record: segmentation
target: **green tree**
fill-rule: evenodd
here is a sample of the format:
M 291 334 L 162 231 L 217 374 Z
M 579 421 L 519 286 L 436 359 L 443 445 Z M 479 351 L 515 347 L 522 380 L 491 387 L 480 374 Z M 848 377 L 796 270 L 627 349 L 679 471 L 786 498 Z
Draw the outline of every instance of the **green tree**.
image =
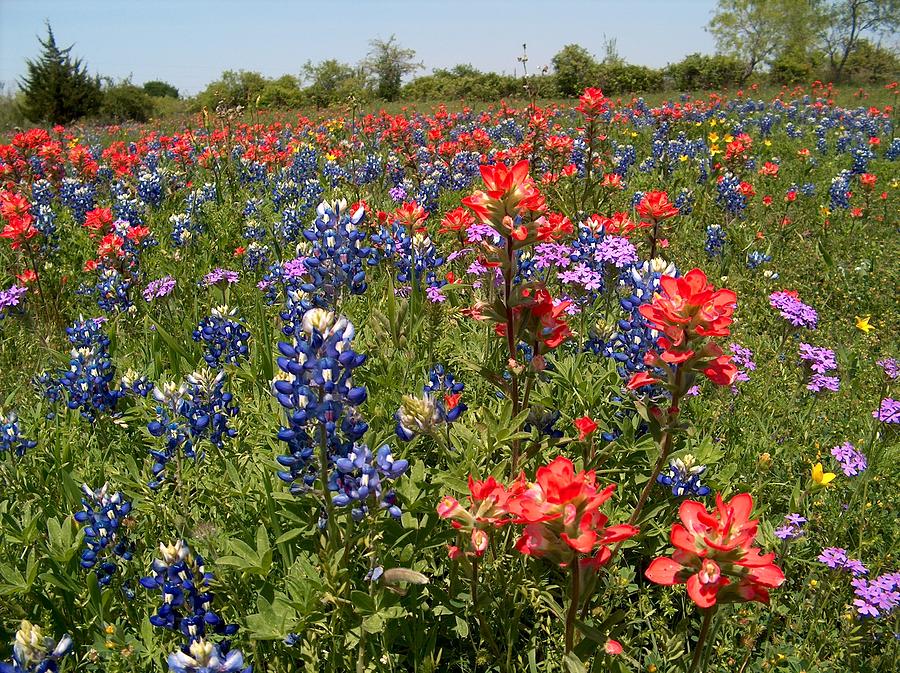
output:
M 301 107 L 305 102 L 305 97 L 303 92 L 300 88 L 296 78 L 290 75 L 285 75 L 277 79 L 268 81 L 260 95 L 260 106 L 267 108 L 291 109 Z
M 830 63 L 832 76 L 837 81 L 842 80 L 848 60 L 865 36 L 895 35 L 900 27 L 900 0 L 829 0 L 822 5 L 822 11 L 826 21 L 826 28 L 822 35 L 823 44 Z
M 803 51 L 795 41 L 798 35 L 791 35 L 791 26 L 808 21 L 816 3 L 804 0 L 719 0 L 715 13 L 708 26 L 708 30 L 714 37 L 720 53 L 739 59 L 746 66 L 738 83 L 742 84 L 758 69 L 768 63 L 789 44 L 794 52 Z
M 403 78 L 424 67 L 421 63 L 414 61 L 416 52 L 411 49 L 403 48 L 392 34 L 388 40 L 376 39 L 370 41 L 370 51 L 363 65 L 365 70 L 373 79 L 375 92 L 378 98 L 387 101 L 395 101 L 399 96 Z
M 179 92 L 177 88 L 170 84 L 163 81 L 154 80 L 144 83 L 143 88 L 148 95 L 155 97 L 166 97 L 175 99 L 179 99 Z
M 900 59 L 895 52 L 875 44 L 865 39 L 861 39 L 846 61 L 845 72 L 848 78 L 854 82 L 870 84 L 896 80 L 900 71 Z
M 595 59 L 585 48 L 573 43 L 563 47 L 551 60 L 558 90 L 563 97 L 578 97 L 587 86 L 595 83 L 598 65 Z
M 19 83 L 23 96 L 21 111 L 27 119 L 33 122 L 44 122 L 64 124 L 81 117 L 95 113 L 100 107 L 102 96 L 99 78 L 90 76 L 81 59 L 73 59 L 70 54 L 72 46 L 62 49 L 58 47 L 51 27 L 48 22 L 46 39 L 38 39 L 44 51 L 38 60 L 26 60 L 27 73 Z
M 103 98 L 100 111 L 105 118 L 117 122 L 128 121 L 147 122 L 154 112 L 154 103 L 150 95 L 142 88 L 135 86 L 129 80 L 109 86 L 103 91 Z
M 310 61 L 303 66 L 301 79 L 309 84 L 305 90 L 312 103 L 321 108 L 337 103 L 345 93 L 352 91 L 362 84 L 362 79 L 353 67 L 330 58 L 315 65 Z

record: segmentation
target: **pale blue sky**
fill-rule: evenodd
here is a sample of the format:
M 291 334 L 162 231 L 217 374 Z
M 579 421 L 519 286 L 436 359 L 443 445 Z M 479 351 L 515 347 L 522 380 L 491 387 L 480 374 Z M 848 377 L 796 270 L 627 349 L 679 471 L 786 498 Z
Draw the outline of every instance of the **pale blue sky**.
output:
M 38 54 L 36 35 L 44 33 L 43 21 L 49 18 L 59 45 L 76 44 L 72 53 L 83 58 L 93 72 L 116 78 L 130 77 L 137 85 L 154 78 L 168 81 L 187 94 L 196 93 L 226 69 L 257 70 L 265 75 L 298 74 L 302 63 L 333 58 L 354 64 L 366 55 L 369 38 L 395 35 L 402 44 L 415 50 L 426 71 L 468 62 L 480 69 L 513 73 L 523 42 L 528 44 L 529 70 L 540 70 L 563 45 L 577 42 L 598 56 L 603 52 L 604 36 L 616 38 L 620 55 L 632 63 L 660 66 L 696 51 L 712 52 L 712 38 L 705 30 L 716 0 L 385 0 L 259 1 L 217 0 L 0 0 L 0 82 L 13 83 L 24 71 L 24 59 Z

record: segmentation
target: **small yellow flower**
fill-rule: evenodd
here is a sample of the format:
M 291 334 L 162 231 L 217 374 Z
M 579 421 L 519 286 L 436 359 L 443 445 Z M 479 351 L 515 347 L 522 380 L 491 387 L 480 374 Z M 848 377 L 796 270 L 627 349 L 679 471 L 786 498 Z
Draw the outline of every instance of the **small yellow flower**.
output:
M 764 139 L 764 144 L 766 147 L 770 147 L 772 143 L 771 140 L 766 139 L 765 141 Z
M 818 583 L 816 579 L 812 579 L 809 583 L 810 587 L 814 588 L 816 587 Z
M 106 634 L 111 635 L 115 633 L 116 629 L 115 625 L 109 624 L 104 629 Z
M 723 139 L 726 144 L 733 142 L 734 138 L 731 134 L 726 134 Z
M 817 485 L 826 486 L 834 480 L 836 476 L 836 473 L 824 472 L 822 463 L 820 462 L 813 466 L 811 475 L 813 480 Z
M 871 316 L 867 315 L 862 317 L 858 316 L 855 316 L 855 322 L 856 328 L 866 333 L 867 334 L 871 331 L 875 329 L 873 325 L 870 324 Z
M 679 160 L 682 162 L 687 162 L 689 159 L 690 158 L 686 155 L 683 154 L 679 156 Z
M 657 666 L 653 664 L 650 664 L 647 669 L 648 673 L 656 673 L 657 669 Z
M 722 153 L 721 152 L 718 145 L 717 144 L 713 144 L 710 148 L 710 155 L 713 156 L 718 155 L 716 154 Z
M 758 460 L 759 466 L 763 468 L 767 468 L 771 464 L 772 460 L 771 455 L 767 452 L 765 452 L 760 455 Z
M 716 126 L 717 124 L 718 123 L 716 118 L 712 118 L 709 123 L 711 127 L 712 126 Z
M 712 132 L 708 134 L 708 138 L 709 142 L 714 143 L 718 142 L 719 138 L 718 134 L 714 132 Z

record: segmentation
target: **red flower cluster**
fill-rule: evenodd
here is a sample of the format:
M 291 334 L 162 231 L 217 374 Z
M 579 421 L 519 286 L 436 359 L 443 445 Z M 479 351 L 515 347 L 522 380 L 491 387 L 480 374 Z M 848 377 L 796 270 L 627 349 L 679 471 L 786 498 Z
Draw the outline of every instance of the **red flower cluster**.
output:
M 455 559 L 463 554 L 481 556 L 488 547 L 490 529 L 512 523 L 525 525 L 522 534 L 515 546 L 522 554 L 548 558 L 564 567 L 577 559 L 585 566 L 598 568 L 609 560 L 611 552 L 608 546 L 629 538 L 639 531 L 631 525 L 607 526 L 608 517 L 600 512 L 601 505 L 610 498 L 615 489 L 614 484 L 599 491 L 594 470 L 575 472 L 572 462 L 564 457 L 558 457 L 549 464 L 538 469 L 534 483 L 527 482 L 523 473 L 507 488 L 491 477 L 484 481 L 469 479 L 470 507 L 466 510 L 454 497 L 444 497 L 436 510 L 442 518 L 449 518 L 454 527 L 469 533 L 470 547 L 465 553 L 455 546 L 450 547 L 450 556 Z
M 669 201 L 667 192 L 663 191 L 651 191 L 644 194 L 636 208 L 636 212 L 641 218 L 641 222 L 640 226 L 643 228 L 651 227 L 655 223 L 676 216 L 680 210 Z
M 678 365 L 689 371 L 701 371 L 718 386 L 732 384 L 739 370 L 716 343 L 706 340 L 710 337 L 720 337 L 729 335 L 737 298 L 733 291 L 726 289 L 717 290 L 708 283 L 706 275 L 699 269 L 693 269 L 680 279 L 664 275 L 659 282 L 663 292 L 655 294 L 653 301 L 640 307 L 639 311 L 652 327 L 662 333 L 657 342 L 658 352 L 649 352 L 645 363 L 671 373 L 671 365 Z M 660 381 L 641 371 L 629 380 L 628 387 L 634 389 Z
M 760 549 L 752 546 L 757 533 L 758 521 L 749 519 L 754 503 L 749 493 L 735 495 L 727 504 L 717 493 L 715 510 L 710 512 L 699 502 L 689 500 L 682 503 L 678 513 L 682 523 L 673 524 L 670 536 L 671 544 L 677 548 L 672 557 L 660 557 L 653 560 L 645 573 L 646 577 L 657 584 L 668 585 L 686 583 L 689 596 L 701 608 L 709 608 L 718 603 L 753 601 L 768 603 L 769 598 L 768 589 L 779 587 L 786 580 L 782 570 L 774 564 L 774 553 L 762 554 Z
M 33 227 L 33 217 L 30 212 L 31 204 L 23 195 L 11 192 L 0 192 L 0 215 L 7 222 L 0 233 L 0 237 L 10 239 L 12 249 L 18 249 L 23 241 L 33 238 L 39 231 Z

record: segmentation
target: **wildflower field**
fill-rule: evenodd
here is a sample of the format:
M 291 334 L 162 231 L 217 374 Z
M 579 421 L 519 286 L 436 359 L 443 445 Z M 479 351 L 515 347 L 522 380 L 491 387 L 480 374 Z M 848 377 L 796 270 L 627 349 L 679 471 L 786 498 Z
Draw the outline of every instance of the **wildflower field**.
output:
M 571 104 L 502 104 L 472 109 L 261 116 L 221 108 L 172 127 L 55 127 L 6 134 L 0 146 L 0 657 L 0 672 L 181 673 L 399 671 L 829 672 L 894 670 L 900 654 L 898 529 L 900 160 L 895 84 L 857 99 L 817 84 L 762 99 L 739 93 L 677 98 L 655 105 L 587 90 Z

